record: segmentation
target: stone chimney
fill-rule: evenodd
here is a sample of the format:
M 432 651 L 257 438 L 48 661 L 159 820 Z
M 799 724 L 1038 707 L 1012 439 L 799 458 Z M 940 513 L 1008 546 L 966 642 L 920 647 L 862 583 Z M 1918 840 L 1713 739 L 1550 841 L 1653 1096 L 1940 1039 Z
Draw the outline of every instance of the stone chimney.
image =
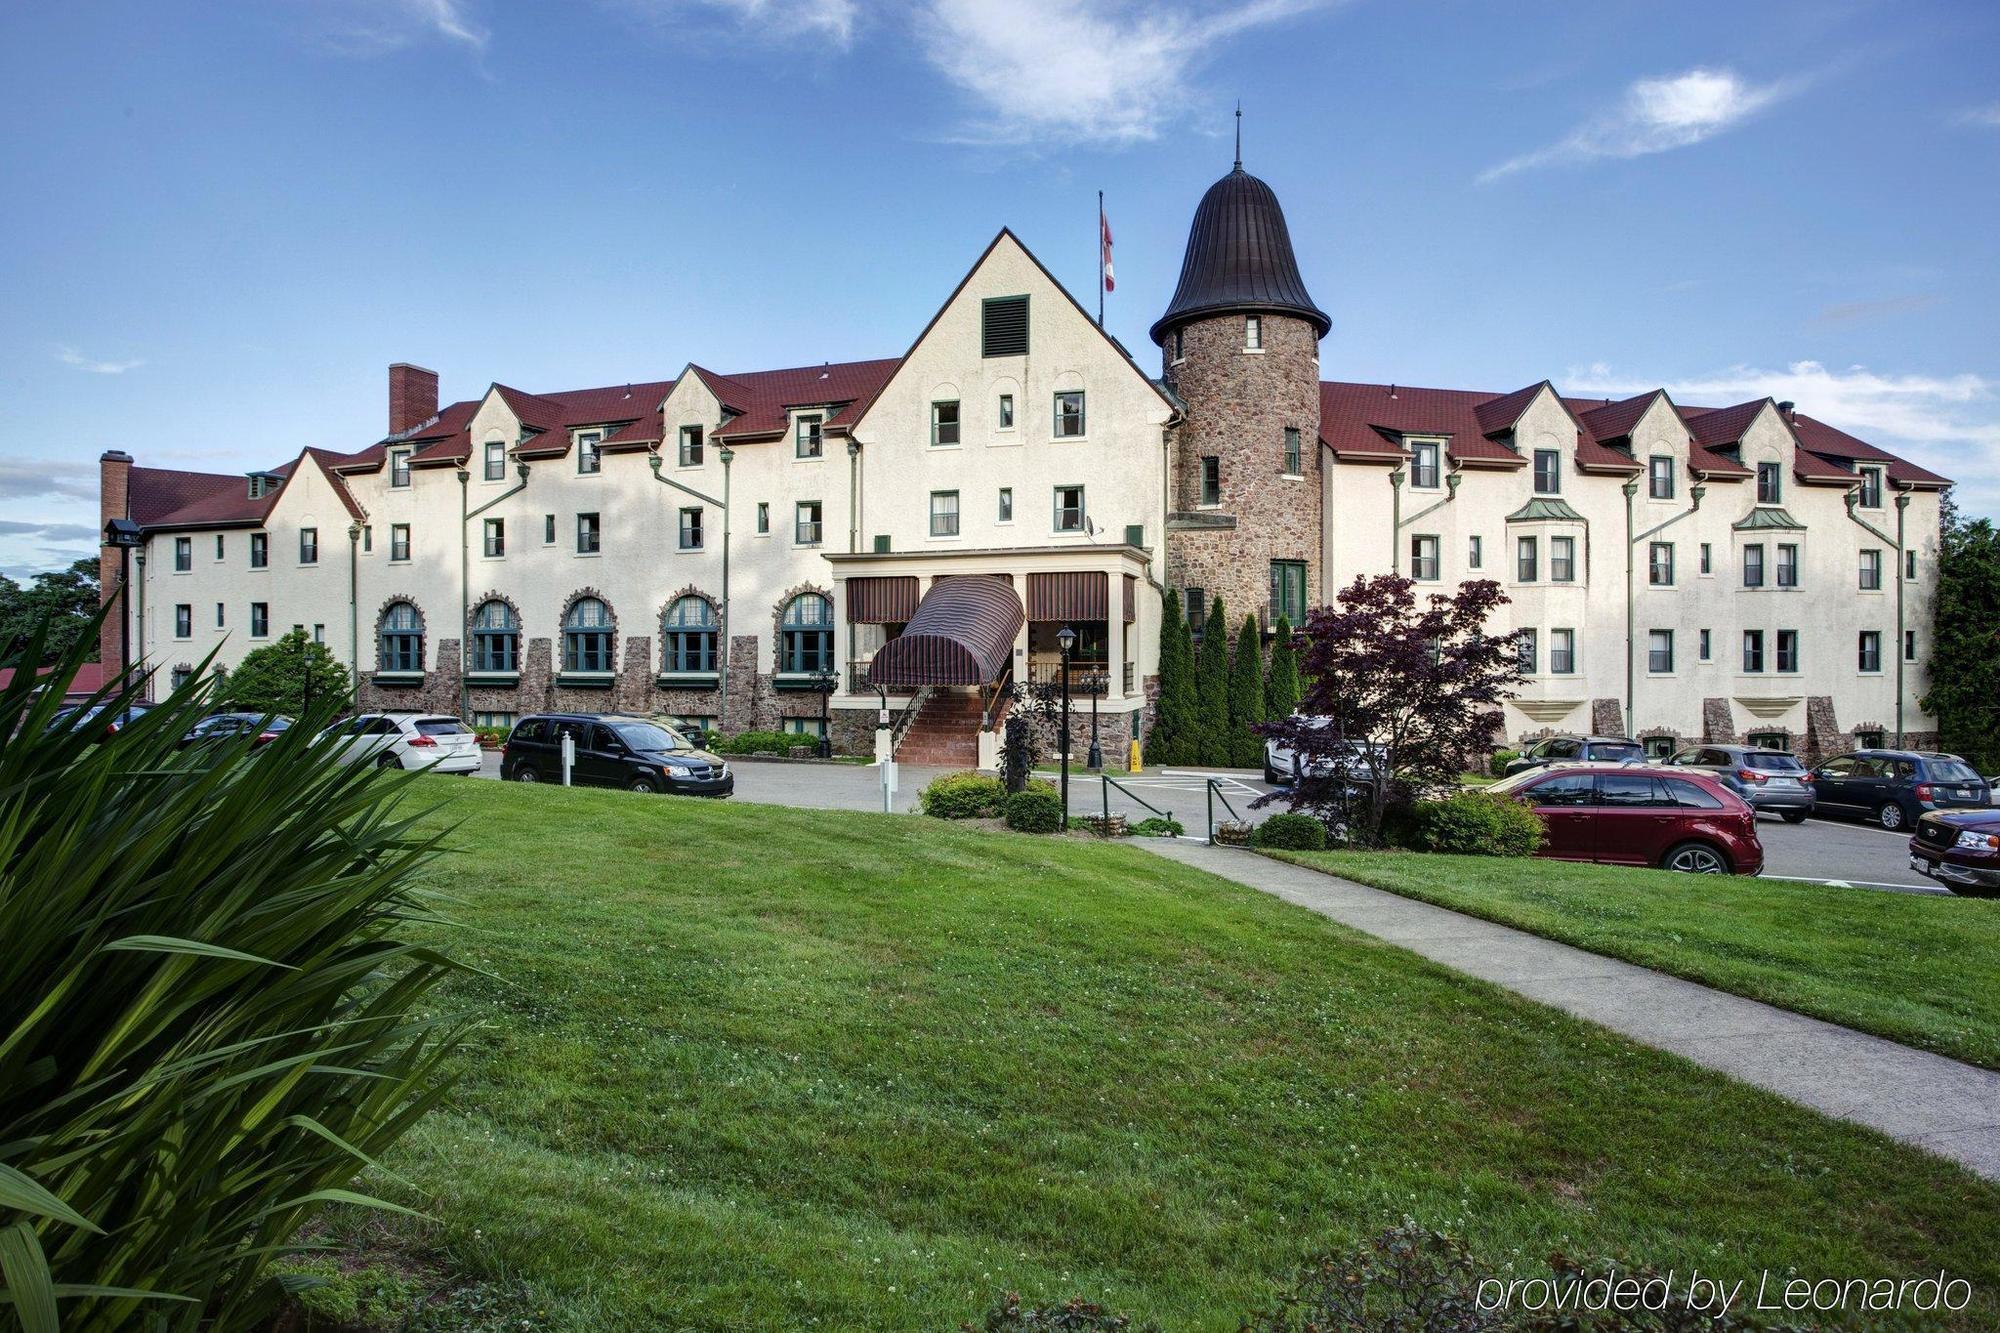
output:
M 109 449 L 100 456 L 100 542 L 104 542 L 104 529 L 112 520 L 129 518 L 129 475 L 134 460 L 128 453 Z M 124 663 L 128 607 L 122 604 L 115 613 L 106 617 L 100 627 L 99 660 L 107 678 Z M 100 600 L 108 601 L 119 592 L 122 580 L 129 571 L 125 549 L 104 543 L 100 550 Z
M 389 368 L 389 410 L 388 433 L 392 435 L 403 433 L 437 415 L 439 403 L 439 377 L 437 372 L 407 363 L 394 363 Z

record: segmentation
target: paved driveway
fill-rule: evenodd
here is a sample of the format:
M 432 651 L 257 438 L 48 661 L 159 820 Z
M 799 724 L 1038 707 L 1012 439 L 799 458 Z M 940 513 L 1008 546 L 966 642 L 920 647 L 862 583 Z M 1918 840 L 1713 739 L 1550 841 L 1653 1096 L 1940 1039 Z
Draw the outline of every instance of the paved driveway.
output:
M 1946 891 L 1907 868 L 1907 837 L 1855 822 L 1817 818 L 1792 826 L 1775 818 L 1760 819 L 1759 832 L 1766 850 L 1766 877 L 1798 879 L 1835 887 L 1941 893 Z M 1253 824 L 1284 808 L 1280 803 L 1255 811 L 1251 803 L 1272 789 L 1254 772 L 1167 769 L 1118 778 L 1108 788 L 1095 776 L 1072 769 L 1070 798 L 1073 815 L 1102 811 L 1108 793 L 1110 810 L 1135 821 L 1152 813 L 1143 803 L 1171 812 L 1194 837 L 1204 836 L 1208 817 L 1207 779 L 1213 775 L 1221 786 L 1213 810 L 1218 821 L 1230 817 L 1230 809 Z M 803 808 L 883 810 L 879 769 L 869 766 L 735 760 L 738 796 L 744 800 Z M 918 792 L 944 769 L 902 766 L 892 808 L 900 813 L 914 811 Z M 483 778 L 498 778 L 498 752 L 484 754 Z

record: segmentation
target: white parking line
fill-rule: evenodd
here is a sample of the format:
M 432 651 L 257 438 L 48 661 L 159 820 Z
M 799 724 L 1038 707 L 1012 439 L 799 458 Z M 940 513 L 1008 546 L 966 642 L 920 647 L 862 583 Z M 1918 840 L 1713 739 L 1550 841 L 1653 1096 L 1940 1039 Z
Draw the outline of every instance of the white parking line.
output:
M 1888 889 L 1908 893 L 1947 896 L 1950 891 L 1938 885 L 1882 882 L 1856 881 L 1841 879 L 1828 879 L 1766 873 L 1759 878 L 1816 884 L 1831 887 Z
M 1858 820 L 1849 820 L 1818 816 L 1814 816 L 1807 822 L 1818 823 L 1865 832 L 1871 832 L 1905 840 L 1912 836 L 1911 829 L 1892 830 L 1884 829 L 1878 825 Z

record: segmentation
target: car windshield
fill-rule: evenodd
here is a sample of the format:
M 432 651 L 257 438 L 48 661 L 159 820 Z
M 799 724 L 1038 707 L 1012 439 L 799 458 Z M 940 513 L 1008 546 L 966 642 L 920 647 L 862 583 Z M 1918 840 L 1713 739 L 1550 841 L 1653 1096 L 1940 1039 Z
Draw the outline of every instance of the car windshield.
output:
M 1613 762 L 1641 759 L 1645 757 L 1643 748 L 1636 744 L 1612 742 L 1614 743 L 1592 743 L 1588 747 L 1589 758 Z
M 1508 794 L 1517 791 L 1525 785 L 1543 779 L 1547 774 L 1548 770 L 1544 768 L 1529 768 L 1488 785 L 1484 790 L 1489 793 Z
M 1775 752 L 1767 753 L 1749 752 L 1745 757 L 1745 762 L 1748 767 L 1760 770 L 1779 772 L 1800 772 L 1805 770 L 1803 764 L 1793 755 Z
M 1956 759 L 1927 761 L 1932 780 L 1942 782 L 1956 782 L 1967 783 L 1983 781 L 1970 766 Z
M 444 736 L 468 734 L 467 730 L 457 718 L 423 718 L 417 720 L 414 725 L 419 734 L 429 736 Z
M 631 749 L 646 751 L 673 751 L 693 748 L 684 738 L 669 728 L 648 722 L 619 722 L 610 725 L 616 733 Z

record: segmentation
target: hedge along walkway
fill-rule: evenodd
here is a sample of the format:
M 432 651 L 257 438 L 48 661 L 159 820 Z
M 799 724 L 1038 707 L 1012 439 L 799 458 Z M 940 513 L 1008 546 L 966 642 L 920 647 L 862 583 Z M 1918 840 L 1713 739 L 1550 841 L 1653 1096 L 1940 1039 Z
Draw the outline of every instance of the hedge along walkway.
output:
M 1430 959 L 1825 1113 L 1857 1123 L 1957 1162 L 1988 1179 L 2000 1180 L 2000 1074 L 1455 912 L 1254 853 L 1177 840 L 1146 839 L 1147 849 L 1297 904 Z

